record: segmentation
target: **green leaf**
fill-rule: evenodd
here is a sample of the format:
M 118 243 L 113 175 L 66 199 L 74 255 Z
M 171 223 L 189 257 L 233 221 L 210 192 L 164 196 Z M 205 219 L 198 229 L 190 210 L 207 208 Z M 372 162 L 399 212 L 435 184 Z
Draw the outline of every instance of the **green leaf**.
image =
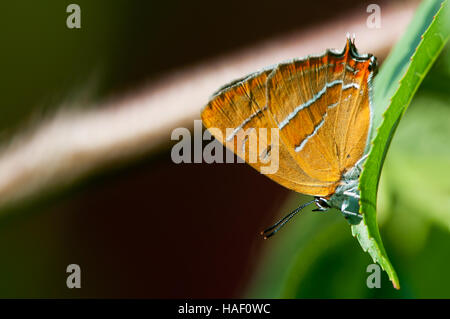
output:
M 374 83 L 374 117 L 370 134 L 371 146 L 368 152 L 368 157 L 361 175 L 359 187 L 361 196 L 360 205 L 360 212 L 364 215 L 361 223 L 352 226 L 352 232 L 357 238 L 363 249 L 369 253 L 374 261 L 378 263 L 387 273 L 395 288 L 400 289 L 399 280 L 384 248 L 378 228 L 376 216 L 377 191 L 383 163 L 391 141 L 399 122 L 411 101 L 420 84 L 443 48 L 449 37 L 448 18 L 448 1 L 429 0 L 423 2 L 417 11 L 407 32 L 397 44 L 388 58 L 384 63 Z

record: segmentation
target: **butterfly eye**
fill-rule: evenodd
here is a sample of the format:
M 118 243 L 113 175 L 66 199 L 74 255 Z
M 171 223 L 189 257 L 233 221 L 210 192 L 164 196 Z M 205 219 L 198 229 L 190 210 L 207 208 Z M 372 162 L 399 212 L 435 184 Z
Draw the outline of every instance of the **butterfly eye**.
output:
M 322 198 L 318 198 L 317 201 L 317 202 L 321 207 L 330 208 L 330 206 L 327 201 Z

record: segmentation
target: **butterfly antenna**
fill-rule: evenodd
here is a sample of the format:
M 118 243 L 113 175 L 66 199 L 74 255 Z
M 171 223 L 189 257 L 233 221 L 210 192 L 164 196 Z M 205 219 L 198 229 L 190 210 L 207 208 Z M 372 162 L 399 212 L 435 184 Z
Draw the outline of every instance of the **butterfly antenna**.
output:
M 279 230 L 293 217 L 304 208 L 309 205 L 315 202 L 314 201 L 313 199 L 312 201 L 305 203 L 302 205 L 298 207 L 290 213 L 278 221 L 277 223 L 261 232 L 261 235 L 263 235 L 265 240 L 266 239 L 274 235 Z

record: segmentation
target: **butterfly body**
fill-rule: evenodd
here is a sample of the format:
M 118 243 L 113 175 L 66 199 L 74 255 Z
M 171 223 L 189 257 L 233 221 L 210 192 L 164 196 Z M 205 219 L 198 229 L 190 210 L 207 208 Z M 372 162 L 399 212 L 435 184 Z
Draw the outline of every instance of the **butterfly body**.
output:
M 216 138 L 257 170 L 262 171 L 264 160 L 271 155 L 278 155 L 278 170 L 266 175 L 274 181 L 296 192 L 314 196 L 316 205 L 322 211 L 334 207 L 342 211 L 345 217 L 358 217 L 359 203 L 358 180 L 368 146 L 368 138 L 372 120 L 371 84 L 376 68 L 376 59 L 371 55 L 359 55 L 353 41 L 348 38 L 343 53 L 327 50 L 323 55 L 291 60 L 259 71 L 226 85 L 213 95 L 201 114 L 204 124 Z M 265 147 L 252 148 L 249 141 L 253 137 Z M 278 131 L 278 135 L 265 135 L 261 128 Z M 212 127 L 224 131 L 231 128 L 224 136 L 213 132 Z

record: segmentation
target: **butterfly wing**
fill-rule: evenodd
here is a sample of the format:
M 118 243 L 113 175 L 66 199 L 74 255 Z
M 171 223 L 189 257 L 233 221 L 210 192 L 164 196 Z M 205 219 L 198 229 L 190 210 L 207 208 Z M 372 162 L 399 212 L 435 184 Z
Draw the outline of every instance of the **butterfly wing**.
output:
M 328 50 L 323 56 L 291 61 L 250 75 L 229 84 L 216 93 L 202 112 L 203 123 L 217 139 L 257 170 L 262 171 L 269 153 L 279 150 L 279 170 L 266 175 L 287 188 L 302 193 L 317 196 L 327 196 L 333 194 L 344 173 L 353 166 L 363 155 L 371 120 L 370 109 L 370 88 L 374 62 L 373 56 L 360 56 L 349 38 L 343 52 L 339 54 Z M 271 134 L 260 130 L 278 128 L 279 136 L 274 139 Z M 250 147 L 252 141 L 264 147 Z
M 313 178 L 302 169 L 291 155 L 286 146 L 277 135 L 274 139 L 271 135 L 273 127 L 278 134 L 277 126 L 268 111 L 266 96 L 266 85 L 269 74 L 274 70 L 268 69 L 250 75 L 242 79 L 235 81 L 224 87 L 214 95 L 202 111 L 201 116 L 204 124 L 215 137 L 254 168 L 261 172 L 267 165 L 267 159 L 271 154 L 271 160 L 278 161 L 278 171 L 265 174 L 278 183 L 288 188 L 301 193 L 320 196 L 332 193 L 335 187 L 333 183 Z M 250 145 L 256 140 L 258 145 Z
M 366 145 L 370 122 L 370 109 L 369 90 L 372 71 L 370 67 L 374 61 L 370 56 L 359 56 L 352 42 L 349 39 L 343 53 L 339 54 L 328 51 L 325 55 L 281 64 L 270 74 L 267 80 L 267 94 L 268 110 L 280 130 L 280 137 L 291 156 L 305 173 L 314 178 L 323 182 L 338 183 L 345 171 L 351 168 L 362 157 Z

